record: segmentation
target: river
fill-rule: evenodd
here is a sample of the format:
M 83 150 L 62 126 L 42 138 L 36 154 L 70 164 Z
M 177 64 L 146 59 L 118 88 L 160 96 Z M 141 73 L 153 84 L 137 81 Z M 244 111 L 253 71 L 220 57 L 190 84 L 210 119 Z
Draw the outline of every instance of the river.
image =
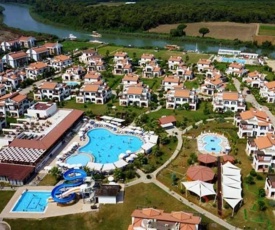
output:
M 40 32 L 44 33 L 53 34 L 61 38 L 65 38 L 72 34 L 76 36 L 81 39 L 89 39 L 93 40 L 89 34 L 81 32 L 67 28 L 44 24 L 35 20 L 30 16 L 29 9 L 27 6 L 14 4 L 7 4 L 1 3 L 0 5 L 6 9 L 3 12 L 3 21 L 7 26 L 22 29 L 22 30 Z M 132 36 L 124 36 L 113 34 L 102 34 L 102 37 L 95 39 L 107 43 L 112 43 L 117 45 L 143 47 L 147 46 L 156 47 L 163 47 L 167 44 L 175 44 L 180 46 L 185 50 L 197 50 L 201 52 L 216 53 L 219 48 L 228 49 L 234 49 L 234 47 L 221 47 L 217 45 L 195 42 L 189 42 L 171 41 L 163 39 L 141 38 L 136 37 Z M 262 50 L 254 50 L 254 52 L 260 53 Z M 275 58 L 275 52 L 269 54 Z M 245 47 L 244 47 L 239 48 L 244 51 Z

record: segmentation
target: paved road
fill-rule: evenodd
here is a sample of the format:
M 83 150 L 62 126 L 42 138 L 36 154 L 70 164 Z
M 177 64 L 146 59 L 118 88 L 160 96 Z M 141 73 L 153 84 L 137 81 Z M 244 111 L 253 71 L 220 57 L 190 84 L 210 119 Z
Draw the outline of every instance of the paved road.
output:
M 274 127 L 275 125 L 275 116 L 270 112 L 268 107 L 260 105 L 256 100 L 253 94 L 248 94 L 246 93 L 249 89 L 245 87 L 242 92 L 245 96 L 245 100 L 248 102 L 249 102 L 257 109 L 261 109 L 266 112 L 270 119 L 273 125 Z M 242 91 L 240 89 L 240 81 L 238 79 L 234 78 L 233 77 L 233 81 L 235 86 L 238 91 Z

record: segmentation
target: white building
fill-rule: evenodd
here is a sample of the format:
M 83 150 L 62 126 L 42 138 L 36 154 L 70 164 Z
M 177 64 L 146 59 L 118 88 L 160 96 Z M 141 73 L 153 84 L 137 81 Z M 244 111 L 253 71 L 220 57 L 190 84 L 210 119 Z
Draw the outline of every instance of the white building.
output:
M 169 109 L 175 109 L 184 105 L 187 104 L 189 105 L 190 110 L 196 110 L 197 108 L 198 98 L 195 90 L 192 90 L 176 88 L 177 89 L 171 90 L 169 91 L 166 96 L 167 97 L 166 102 L 166 108 Z
M 273 82 L 265 82 L 261 88 L 260 89 L 260 96 L 264 98 L 266 98 L 267 102 L 270 103 L 274 103 L 275 101 L 275 81 L 271 81 Z
M 250 110 L 239 113 L 235 115 L 234 120 L 234 124 L 239 128 L 237 133 L 239 137 L 239 138 L 260 136 L 264 136 L 268 133 L 274 133 L 274 128 L 270 120 L 270 119 L 266 113 L 260 109 L 261 110 L 257 110 L 253 108 L 250 109 Z
M 32 63 L 25 69 L 27 78 L 34 80 L 37 80 L 38 75 L 39 76 L 44 76 L 42 75 L 50 71 L 50 67 L 46 64 L 48 63 L 40 62 L 34 62 L 36 63 Z
M 139 75 L 131 73 L 132 74 L 127 74 L 123 77 L 122 82 L 122 83 L 124 86 L 131 85 L 135 85 L 139 84 L 140 80 L 140 79 Z
M 155 56 L 152 54 L 151 54 L 146 53 L 142 54 L 140 61 L 139 59 L 139 64 L 141 67 L 147 64 L 147 63 L 154 62 L 155 62 Z
M 101 185 L 100 187 L 95 190 L 95 196 L 96 203 L 103 204 L 115 204 L 118 202 L 120 191 L 120 185 Z
M 35 117 L 39 119 L 45 119 L 49 117 L 50 117 L 57 112 L 57 107 L 56 103 L 46 102 L 38 102 L 34 104 L 29 108 L 27 109 L 27 113 L 28 117 Z
M 34 60 L 37 61 L 41 61 L 45 59 L 49 56 L 49 52 L 47 48 L 45 46 L 41 46 L 39 47 L 33 47 L 27 50 L 26 52 L 29 58 Z
M 62 74 L 62 78 L 63 82 L 68 82 L 72 81 L 80 83 L 80 81 L 82 81 L 86 71 L 85 70 L 82 66 L 73 66 L 71 67 L 67 68 L 64 74 Z
M 127 53 L 125 52 L 116 52 L 114 55 L 114 63 L 116 63 L 118 61 L 128 61 L 129 59 L 129 57 Z
M 13 92 L 15 93 L 10 93 L 2 96 L 1 98 L 0 96 L 0 116 L 8 116 L 8 114 L 11 116 L 15 117 L 19 117 L 23 115 L 31 105 L 32 103 L 33 102 L 29 101 L 26 95 L 19 94 L 19 92 Z
M 170 76 L 165 76 L 165 77 L 162 82 L 162 87 L 163 87 L 165 91 L 171 90 L 180 85 L 181 81 L 181 78 L 177 76 L 169 75 Z
M 273 159 L 275 156 L 275 138 L 274 134 L 270 133 L 269 133 L 265 136 L 261 136 L 254 138 L 256 139 L 249 138 L 247 142 L 246 149 L 246 151 L 248 155 L 253 157 L 253 166 L 256 171 L 263 170 L 267 172 L 269 167 L 273 167 L 275 160 Z
M 0 85 L 0 97 L 6 94 L 6 90 L 5 85 L 1 84 Z
M 114 68 L 113 73 L 115 75 L 120 75 L 132 73 L 132 64 L 127 60 L 117 60 L 118 61 L 114 64 Z
M 265 82 L 265 74 L 262 74 L 255 70 L 256 71 L 250 72 L 246 75 L 248 76 L 243 77 L 242 80 L 244 82 L 249 86 L 253 88 L 259 88 L 263 86 Z
M 16 40 L 3 41 L 1 44 L 1 48 L 4 52 L 11 51 L 15 51 L 20 49 L 20 44 L 18 40 L 19 39 L 14 39 Z
M 34 100 L 44 100 L 42 99 L 51 100 L 63 101 L 64 99 L 65 98 L 69 96 L 71 91 L 69 87 L 66 84 L 53 82 L 45 82 L 36 88 L 34 90 Z
M 245 111 L 246 107 L 245 100 L 242 94 L 237 92 L 219 92 L 221 93 L 216 93 L 213 98 L 212 105 L 213 103 L 213 109 L 214 111 L 218 111 L 227 112 L 225 111 L 240 112 Z
M 57 42 L 55 43 L 50 43 L 46 42 L 43 46 L 47 48 L 49 52 L 49 55 L 55 56 L 56 55 L 61 55 L 62 51 L 62 49 L 63 45 Z
M 142 85 L 142 83 L 137 84 L 139 85 L 128 85 L 124 87 L 123 92 L 120 93 L 119 101 L 119 105 L 123 106 L 136 105 L 140 107 L 148 107 L 151 97 L 151 95 L 149 87 L 146 85 Z
M 206 77 L 203 84 L 201 85 L 200 90 L 202 94 L 209 95 L 214 95 L 215 91 L 220 92 L 221 92 L 225 89 L 225 85 L 224 83 L 221 75 L 216 75 L 213 77 Z
M 84 83 L 86 84 L 98 82 L 102 82 L 102 77 L 101 73 L 94 71 L 89 71 L 89 73 L 88 71 L 84 77 Z
M 178 66 L 183 64 L 183 62 L 182 57 L 178 56 L 170 56 L 170 58 L 168 60 L 168 66 L 169 70 L 176 70 Z
M 228 68 L 225 72 L 227 74 L 232 74 L 238 77 L 241 77 L 247 73 L 247 68 L 246 70 L 243 64 L 233 62 L 233 63 L 230 64 Z
M 180 77 L 181 78 L 186 81 L 188 80 L 192 80 L 194 78 L 194 74 L 192 69 L 191 68 L 186 66 L 187 65 L 179 65 L 178 67 L 177 65 L 176 74 L 176 75 Z
M 17 51 L 19 52 L 15 52 L 9 53 L 3 56 L 2 59 L 3 63 L 5 63 L 9 65 L 13 68 L 16 68 L 21 67 L 27 64 L 28 62 L 28 56 L 25 52 L 21 51 Z
M 21 36 L 18 40 L 21 47 L 28 48 L 34 47 L 36 44 L 36 39 L 34 37 L 28 36 L 30 37 Z
M 275 175 L 270 174 L 269 176 L 268 174 L 265 182 L 265 188 L 264 188 L 266 192 L 266 197 L 271 199 L 275 199 Z
M 212 63 L 211 60 L 205 59 L 199 59 L 199 61 L 197 63 L 197 68 L 199 72 L 201 72 L 206 71 L 212 67 Z
M 19 70 L 7 70 L 6 72 L 1 74 L 0 77 L 0 84 L 6 85 L 5 86 L 6 90 L 8 91 L 12 91 L 18 88 L 21 82 L 25 80 L 27 78 L 25 73 Z
M 162 74 L 162 70 L 160 66 L 154 61 L 147 63 L 143 65 L 143 77 L 149 77 L 147 78 L 154 77 L 160 77 Z
M 48 65 L 55 69 L 55 71 L 60 72 L 64 69 L 72 65 L 72 60 L 70 56 L 63 55 L 60 55 L 56 56 L 54 58 L 50 59 L 50 64 Z
M 82 86 L 80 90 L 78 95 L 76 97 L 76 103 L 84 103 L 89 102 L 97 104 L 104 104 L 110 99 L 112 95 L 112 91 L 111 90 L 106 83 L 99 82 L 95 82 L 97 83 L 86 84 Z

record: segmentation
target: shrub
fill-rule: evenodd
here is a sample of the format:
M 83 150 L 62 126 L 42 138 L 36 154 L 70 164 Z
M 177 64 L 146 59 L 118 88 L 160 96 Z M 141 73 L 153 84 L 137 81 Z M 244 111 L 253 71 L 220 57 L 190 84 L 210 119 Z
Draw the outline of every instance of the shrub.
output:
M 265 211 L 267 207 L 264 201 L 260 200 L 258 202 L 258 207 L 260 211 Z
M 259 174 L 257 174 L 256 179 L 259 180 L 263 180 L 263 176 Z
M 252 177 L 256 177 L 257 175 L 256 171 L 254 170 L 256 169 L 252 169 L 250 172 L 250 174 Z
M 251 185 L 255 184 L 255 182 L 252 176 L 250 174 L 247 178 L 246 176 L 244 180 L 245 182 L 246 183 Z
M 265 191 L 265 189 L 261 188 L 258 190 L 258 196 L 261 198 L 266 196 Z

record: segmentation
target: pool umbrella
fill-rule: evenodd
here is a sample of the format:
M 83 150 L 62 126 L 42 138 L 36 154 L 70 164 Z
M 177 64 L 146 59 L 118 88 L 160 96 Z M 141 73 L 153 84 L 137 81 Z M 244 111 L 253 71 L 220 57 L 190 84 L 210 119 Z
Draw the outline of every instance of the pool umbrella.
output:
M 119 159 L 124 159 L 122 158 L 126 157 L 126 154 L 122 153 L 119 155 Z
M 109 176 L 108 179 L 109 183 L 110 182 L 114 181 L 114 177 L 113 176 Z
M 131 150 L 127 150 L 126 153 L 127 154 L 129 154 L 133 152 Z
M 234 162 L 235 160 L 236 159 L 232 156 L 228 155 L 223 155 L 223 162 Z
M 205 181 L 209 181 L 213 180 L 215 174 L 214 173 L 210 168 L 203 166 L 192 166 L 190 167 L 189 167 L 186 174 L 189 179 L 194 181 L 196 180 Z
M 216 157 L 209 154 L 200 154 L 198 157 L 198 161 L 202 163 L 207 164 L 215 163 L 217 161 Z
M 113 163 L 107 163 L 103 165 L 102 170 L 103 171 L 111 171 L 115 169 L 115 167 Z
M 131 154 L 130 157 L 134 159 L 138 157 L 137 155 L 133 154 Z

